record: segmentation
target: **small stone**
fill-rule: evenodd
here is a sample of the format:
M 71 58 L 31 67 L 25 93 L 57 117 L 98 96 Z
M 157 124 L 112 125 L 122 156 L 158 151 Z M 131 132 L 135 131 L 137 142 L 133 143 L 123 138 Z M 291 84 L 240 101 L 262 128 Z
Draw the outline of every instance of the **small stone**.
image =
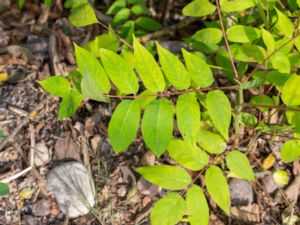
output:
M 126 187 L 125 186 L 121 186 L 121 187 L 117 189 L 117 193 L 119 197 L 125 197 L 127 193 Z
M 154 196 L 158 194 L 161 190 L 161 188 L 149 182 L 143 178 L 142 177 L 138 180 L 137 184 L 137 188 L 140 193 L 144 195 Z
M 101 139 L 100 135 L 96 135 L 90 140 L 91 144 L 91 147 L 93 151 L 94 154 L 97 154 L 97 152 L 100 148 L 100 145 Z
M 50 201 L 49 201 L 45 199 L 41 200 L 40 200 L 33 205 L 32 208 L 32 213 L 36 216 L 48 216 L 50 213 Z
M 275 182 L 272 175 L 268 175 L 268 176 L 263 177 L 263 179 L 262 179 L 266 190 L 268 194 L 272 194 L 274 192 L 278 189 L 278 187 Z
M 90 179 L 87 169 L 79 162 L 66 162 L 57 166 L 50 170 L 46 177 L 47 189 L 52 193 L 55 198 L 57 202 L 58 207 L 64 214 L 70 218 L 75 218 L 79 216 L 87 214 L 90 210 L 89 208 L 94 206 L 95 203 L 94 198 L 95 192 L 95 188 L 92 179 Z M 89 207 L 85 206 L 88 205 Z
M 143 156 L 141 160 L 141 164 L 144 166 L 153 166 L 155 163 L 156 158 L 154 154 L 150 151 L 147 151 Z
M 50 161 L 51 157 L 49 150 L 46 145 L 44 141 L 41 142 L 36 144 L 35 151 L 34 161 L 36 166 L 38 167 L 42 166 L 46 164 Z
M 145 208 L 151 201 L 151 197 L 147 196 L 145 196 L 142 200 L 142 208 Z
M 254 199 L 253 189 L 251 185 L 248 181 L 241 179 L 235 179 L 237 178 L 233 179 L 229 182 L 230 193 L 231 201 L 232 206 L 233 205 L 239 206 L 242 205 L 247 205 L 252 204 L 252 203 Z

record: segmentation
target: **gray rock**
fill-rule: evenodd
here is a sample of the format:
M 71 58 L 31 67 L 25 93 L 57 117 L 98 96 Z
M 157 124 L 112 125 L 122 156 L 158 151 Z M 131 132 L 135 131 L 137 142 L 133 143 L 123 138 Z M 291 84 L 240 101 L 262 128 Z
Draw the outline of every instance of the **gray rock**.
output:
M 50 204 L 49 200 L 43 199 L 44 200 L 40 200 L 33 205 L 32 208 L 32 213 L 36 216 L 48 216 L 50 213 Z
M 268 175 L 262 178 L 263 182 L 263 183 L 268 194 L 272 194 L 274 192 L 278 189 L 278 187 L 275 182 L 272 175 Z
M 248 205 L 253 203 L 254 198 L 253 189 L 251 185 L 248 181 L 241 179 L 235 179 L 237 178 L 233 179 L 229 182 L 230 194 L 231 200 L 231 204 L 234 206 Z
M 81 163 L 77 162 L 65 162 L 55 167 L 48 173 L 46 177 L 47 187 L 49 191 L 53 194 L 57 202 L 59 209 L 66 215 L 70 218 L 75 218 L 82 215 L 89 213 L 91 207 L 93 207 L 95 203 L 94 196 L 95 198 L 95 189 L 93 181 L 90 178 L 87 170 Z

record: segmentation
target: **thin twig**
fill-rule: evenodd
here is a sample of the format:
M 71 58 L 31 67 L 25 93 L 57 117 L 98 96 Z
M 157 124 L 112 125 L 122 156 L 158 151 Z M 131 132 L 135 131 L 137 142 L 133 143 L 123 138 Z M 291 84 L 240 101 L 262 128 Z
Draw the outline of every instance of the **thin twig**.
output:
M 212 87 L 196 89 L 192 89 L 181 91 L 172 91 L 174 92 L 169 91 L 155 94 L 144 95 L 140 96 L 139 95 L 135 96 L 113 95 L 106 94 L 102 96 L 112 98 L 127 99 L 135 99 L 139 98 L 156 97 L 168 97 L 173 96 L 190 93 L 204 93 L 205 91 L 216 90 L 238 90 L 239 88 L 239 86 L 235 86 L 237 85 L 233 86 L 217 87 Z

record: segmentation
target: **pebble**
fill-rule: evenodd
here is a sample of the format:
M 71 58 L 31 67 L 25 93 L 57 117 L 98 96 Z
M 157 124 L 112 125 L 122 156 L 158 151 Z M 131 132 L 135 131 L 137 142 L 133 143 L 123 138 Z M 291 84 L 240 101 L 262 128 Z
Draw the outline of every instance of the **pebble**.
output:
M 57 202 L 58 207 L 64 214 L 70 218 L 75 218 L 79 216 L 87 214 L 91 210 L 86 206 L 86 202 L 90 207 L 93 207 L 95 203 L 94 197 L 95 195 L 95 188 L 93 182 L 90 178 L 87 170 L 84 165 L 78 162 L 73 161 L 71 162 L 66 162 L 59 165 L 50 170 L 46 177 L 47 189 L 52 193 L 55 198 Z
M 254 198 L 253 189 L 251 185 L 248 181 L 241 179 L 234 178 L 229 182 L 230 194 L 231 200 L 231 204 L 237 206 L 253 204 Z

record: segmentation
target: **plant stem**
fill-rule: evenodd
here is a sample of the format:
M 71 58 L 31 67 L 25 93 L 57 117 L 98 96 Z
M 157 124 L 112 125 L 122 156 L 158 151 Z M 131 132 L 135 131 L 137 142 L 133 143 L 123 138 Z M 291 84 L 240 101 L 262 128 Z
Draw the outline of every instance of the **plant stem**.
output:
M 225 42 L 226 48 L 228 52 L 233 70 L 234 72 L 235 80 L 238 84 L 239 86 L 237 96 L 237 103 L 235 108 L 234 123 L 235 136 L 234 143 L 234 147 L 238 149 L 239 145 L 239 137 L 243 135 L 240 134 L 240 127 L 241 115 L 242 107 L 244 100 L 243 95 L 243 91 L 237 70 L 234 62 L 233 57 L 231 53 L 229 44 L 227 38 L 224 25 L 223 22 L 220 8 L 219 4 L 219 0 L 216 0 L 216 5 L 218 13 L 218 15 L 222 31 Z

